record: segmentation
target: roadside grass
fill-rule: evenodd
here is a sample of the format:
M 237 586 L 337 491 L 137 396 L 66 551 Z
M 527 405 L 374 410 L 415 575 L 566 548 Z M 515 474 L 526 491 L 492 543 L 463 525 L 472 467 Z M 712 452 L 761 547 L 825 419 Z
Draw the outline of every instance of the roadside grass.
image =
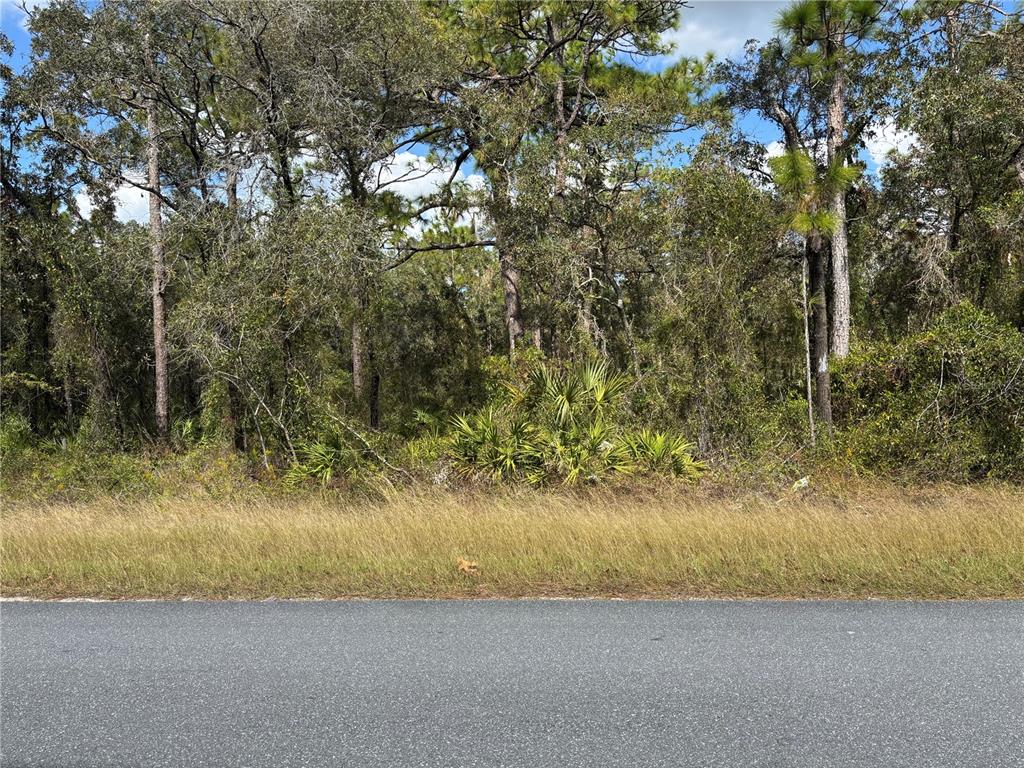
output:
M 627 597 L 804 597 L 971 598 L 1024 597 L 1024 490 L 1007 486 L 897 488 L 855 483 L 852 487 L 800 495 L 729 494 L 669 487 L 584 493 L 393 491 L 376 500 L 315 496 L 220 501 L 207 498 L 175 498 L 139 501 L 98 500 L 79 504 L 8 504 L 3 511 L 0 580 L 4 596 L 60 597 L 250 598 L 618 596 Z M 457 568 L 460 559 L 476 563 L 478 568 Z

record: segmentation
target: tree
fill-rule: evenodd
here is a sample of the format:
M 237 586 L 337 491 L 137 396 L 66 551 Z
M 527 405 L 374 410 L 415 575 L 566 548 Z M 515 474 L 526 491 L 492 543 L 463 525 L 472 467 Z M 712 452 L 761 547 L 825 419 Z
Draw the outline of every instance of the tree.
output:
M 569 187 L 569 154 L 573 149 L 574 134 L 587 125 L 611 124 L 604 109 L 617 81 L 630 81 L 614 58 L 621 53 L 643 58 L 665 51 L 659 36 L 675 24 L 681 3 L 674 0 L 646 0 L 624 3 L 537 2 L 444 4 L 442 14 L 449 46 L 469 52 L 460 63 L 460 80 L 447 90 L 450 132 L 468 149 L 488 184 L 487 207 L 502 277 L 509 350 L 513 353 L 526 331 L 522 271 L 534 236 L 548 229 L 551 205 L 529 206 L 520 202 L 524 156 L 541 140 L 551 140 L 552 183 L 547 186 L 558 208 Z M 676 83 L 681 66 L 662 76 L 664 81 Z M 574 151 L 586 152 L 590 147 L 581 141 Z M 642 77 L 636 74 L 631 83 L 638 86 Z M 634 119 L 633 130 L 640 129 L 642 121 Z M 645 104 L 649 109 L 656 103 L 653 98 Z
M 893 155 L 883 173 L 883 186 L 877 208 L 878 230 L 896 233 L 878 263 L 880 302 L 885 322 L 905 326 L 912 315 L 919 327 L 959 301 L 968 300 L 1019 326 L 1023 321 L 1021 298 L 1024 285 L 1019 267 L 1021 192 L 1024 188 L 1024 40 L 1019 19 L 983 4 L 959 3 L 925 7 L 904 17 L 904 24 L 888 33 L 901 88 L 891 116 L 913 139 L 902 153 Z
M 628 371 L 615 419 L 690 435 L 704 453 L 773 464 L 829 429 L 839 445 L 855 432 L 867 440 L 849 374 L 864 367 L 860 349 L 841 362 L 853 325 L 866 350 L 914 349 L 926 328 L 953 303 L 969 298 L 1004 325 L 963 315 L 965 336 L 981 343 L 1007 323 L 1024 327 L 1024 125 L 1020 15 L 988 0 L 918 5 L 904 13 L 852 1 L 798 3 L 783 16 L 783 35 L 715 68 L 718 88 L 708 97 L 703 63 L 660 59 L 682 4 L 675 0 L 468 2 L 199 0 L 165 3 L 57 1 L 31 12 L 32 54 L 23 73 L 3 65 L 0 158 L 3 424 L 75 448 L 130 450 L 166 434 L 169 447 L 242 452 L 255 473 L 300 464 L 318 452 L 389 467 L 385 445 L 425 465 L 435 458 L 448 424 L 460 413 L 484 412 L 545 365 L 555 382 L 573 368 Z M 904 146 L 858 181 L 858 154 L 895 125 Z M 736 130 L 738 112 L 756 112 L 779 127 L 783 147 L 753 142 Z M 880 358 L 864 393 L 900 389 L 902 373 Z M 913 433 L 904 409 L 890 425 L 884 397 L 870 407 L 888 436 Z M 937 353 L 926 372 L 946 392 L 949 361 Z M 149 215 L 123 216 L 127 190 L 149 205 Z M 603 450 L 599 430 L 588 434 L 595 460 Z M 992 433 L 1016 446 L 1018 427 Z
M 435 56 L 431 38 L 422 31 L 428 23 L 423 6 L 412 2 L 367 3 L 360 14 L 351 14 L 351 7 L 336 3 L 322 4 L 315 29 L 304 38 L 304 49 L 310 51 L 306 77 L 300 81 L 303 91 L 294 97 L 309 104 L 312 124 L 318 140 L 316 170 L 337 176 L 341 190 L 366 221 L 375 221 L 380 228 L 380 242 L 369 242 L 364 250 L 353 255 L 357 262 L 353 290 L 354 308 L 351 321 L 351 364 L 355 391 L 366 401 L 369 425 L 375 429 L 380 427 L 380 372 L 376 363 L 378 352 L 374 334 L 367 327 L 381 276 L 415 253 L 428 252 L 430 245 L 411 246 L 405 230 L 414 224 L 421 225 L 441 208 L 457 205 L 457 178 L 469 154 L 463 150 L 455 157 L 428 157 L 412 162 L 410 149 L 423 146 L 432 136 L 442 132 L 440 108 L 430 95 L 457 76 L 446 57 Z M 433 193 L 420 200 L 404 200 L 392 190 L 402 183 L 415 182 L 441 172 L 448 176 Z M 400 157 L 415 164 L 404 167 L 396 160 Z
M 804 239 L 801 274 L 802 292 L 806 298 L 806 280 L 810 261 L 809 254 L 821 253 L 821 239 L 832 234 L 840 224 L 830 207 L 837 194 L 843 194 L 859 175 L 859 169 L 845 165 L 840 159 L 829 166 L 825 173 L 819 176 L 814 162 L 808 155 L 798 150 L 791 150 L 769 161 L 774 181 L 786 200 L 789 228 Z M 819 274 L 821 261 L 815 258 L 811 282 L 811 296 L 818 309 L 815 315 L 814 367 L 818 418 L 830 428 L 832 423 L 831 386 L 827 345 L 823 342 L 827 323 L 825 285 L 824 277 Z M 805 298 L 804 311 L 807 369 L 806 374 L 811 438 L 814 442 L 814 414 L 811 406 L 811 349 L 807 332 L 807 315 Z
M 733 106 L 745 110 L 755 110 L 776 124 L 782 133 L 785 153 L 791 158 L 808 157 L 814 159 L 816 168 L 826 153 L 822 140 L 824 133 L 820 93 L 821 85 L 812 79 L 807 68 L 795 67 L 780 41 L 774 40 L 759 48 L 749 47 L 743 63 L 729 63 L 719 68 L 718 79 L 725 83 L 729 91 L 728 100 Z M 818 418 L 828 423 L 831 406 L 831 392 L 828 365 L 830 343 L 828 293 L 829 252 L 820 231 L 803 239 L 804 256 L 808 264 L 811 320 L 811 354 L 815 364 L 815 408 Z M 763 152 L 756 155 L 752 172 L 759 174 L 763 172 Z M 765 182 L 774 181 L 769 175 Z
M 165 132 L 182 125 L 186 138 L 203 106 L 192 103 L 191 93 L 180 86 L 189 80 L 171 63 L 187 62 L 176 39 L 195 32 L 200 20 L 179 10 L 111 0 L 91 10 L 67 0 L 38 11 L 33 18 L 33 58 L 25 86 L 42 119 L 39 134 L 72 153 L 78 176 L 101 195 L 110 195 L 112 187 L 123 183 L 145 191 L 149 198 L 154 395 L 153 406 L 157 440 L 166 441 L 170 420 L 168 354 L 166 343 L 166 299 L 167 277 L 162 229 L 163 207 L 180 208 L 169 195 L 187 193 L 188 185 L 179 178 L 167 179 L 161 166 L 161 149 Z M 171 126 L 163 125 L 166 115 L 171 118 Z
M 159 156 L 160 134 L 156 98 L 151 94 L 145 97 L 146 125 L 147 185 L 148 183 L 150 244 L 152 255 L 152 303 L 155 382 L 155 417 L 157 438 L 162 442 L 167 439 L 169 429 L 168 356 L 166 341 L 166 321 L 165 298 L 166 272 L 163 243 L 161 199 L 159 191 L 161 187 Z M 143 31 L 143 48 L 150 81 L 156 81 L 154 70 L 156 65 L 151 45 L 151 31 Z
M 800 0 L 789 7 L 780 16 L 778 26 L 786 35 L 791 48 L 788 55 L 792 64 L 809 69 L 815 79 L 828 85 L 826 109 L 826 165 L 845 164 L 858 131 L 847 134 L 847 96 L 849 79 L 864 75 L 855 71 L 860 65 L 856 47 L 869 38 L 882 10 L 882 3 L 871 0 Z M 832 353 L 840 359 L 849 353 L 851 320 L 850 279 L 845 190 L 839 189 L 832 194 L 831 211 L 835 222 L 830 234 L 832 278 L 832 308 L 833 316 L 831 338 Z

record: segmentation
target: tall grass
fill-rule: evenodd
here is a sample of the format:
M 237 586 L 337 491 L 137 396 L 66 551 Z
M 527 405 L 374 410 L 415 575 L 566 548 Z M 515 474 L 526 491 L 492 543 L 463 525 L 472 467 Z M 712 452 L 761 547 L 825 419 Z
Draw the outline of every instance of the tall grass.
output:
M 222 501 L 180 499 L 125 503 L 102 501 L 73 505 L 8 507 L 2 514 L 2 593 L 31 596 L 266 598 L 271 597 L 680 596 L 881 597 L 1024 597 L 1024 492 L 1006 487 L 987 488 L 856 489 L 843 495 L 771 498 L 762 495 L 716 498 L 694 491 L 663 490 L 644 493 L 554 494 L 541 492 L 492 494 L 397 491 L 376 502 L 317 498 Z M 463 558 L 479 564 L 477 573 L 461 573 L 456 564 Z

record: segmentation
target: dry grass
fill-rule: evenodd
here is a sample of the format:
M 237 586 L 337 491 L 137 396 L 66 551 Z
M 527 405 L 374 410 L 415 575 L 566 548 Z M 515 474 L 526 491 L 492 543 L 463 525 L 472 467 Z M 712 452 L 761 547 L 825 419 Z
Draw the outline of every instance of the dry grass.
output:
M 145 502 L 9 507 L 2 513 L 2 593 L 32 596 L 265 598 L 276 597 L 705 596 L 960 598 L 1024 596 L 1024 491 L 1007 487 L 902 489 L 861 487 L 837 495 L 716 497 L 694 491 L 606 492 L 589 496 L 533 493 L 495 495 L 402 491 L 374 503 L 321 498 L 226 502 L 181 499 Z M 460 558 L 478 564 L 476 569 L 458 568 Z

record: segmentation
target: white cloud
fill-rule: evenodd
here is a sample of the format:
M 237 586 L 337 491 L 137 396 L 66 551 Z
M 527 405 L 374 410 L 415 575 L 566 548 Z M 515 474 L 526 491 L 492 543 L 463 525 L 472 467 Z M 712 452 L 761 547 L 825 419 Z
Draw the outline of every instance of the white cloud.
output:
M 454 169 L 454 164 L 436 165 L 425 157 L 417 155 L 409 151 L 404 151 L 394 156 L 391 160 L 380 165 L 377 174 L 377 188 L 383 191 L 391 191 L 407 199 L 416 199 L 428 196 L 438 191 L 447 181 Z M 461 168 L 455 175 L 455 182 L 466 182 L 475 190 L 483 187 L 483 178 L 478 173 L 467 176 Z
M 865 132 L 864 142 L 868 154 L 872 162 L 879 167 L 885 165 L 891 152 L 904 153 L 916 146 L 918 142 L 918 136 L 913 132 L 899 128 L 892 119 L 871 125 Z
M 470 189 L 476 192 L 482 191 L 486 186 L 486 181 L 483 175 L 479 173 L 474 173 L 465 177 L 465 182 Z
M 145 224 L 148 220 L 149 211 L 148 204 L 148 193 L 128 183 L 123 183 L 116 190 L 113 196 L 115 204 L 115 218 L 124 223 L 132 221 Z M 85 189 L 81 189 L 76 195 L 75 200 L 78 208 L 84 218 L 90 219 L 94 206 Z M 132 178 L 138 183 L 142 183 L 142 176 Z
M 433 194 L 448 180 L 454 168 L 453 164 L 437 166 L 426 159 L 411 152 L 401 152 L 378 169 L 378 191 L 391 191 L 409 200 L 413 200 Z M 123 183 L 114 191 L 115 217 L 120 222 L 134 221 L 143 224 L 148 222 L 148 196 L 146 192 L 128 183 Z M 239 198 L 256 210 L 269 210 L 270 201 L 262 189 L 265 168 L 262 164 L 244 170 L 239 179 Z M 319 172 L 314 173 L 307 170 L 307 183 L 335 198 L 340 195 L 341 181 L 336 175 Z M 455 176 L 456 181 L 464 183 L 472 190 L 479 191 L 485 187 L 485 179 L 481 173 L 466 174 L 461 168 Z M 90 218 L 95 206 L 83 187 L 76 193 L 75 200 L 83 218 Z M 421 222 L 412 222 L 412 234 L 419 234 L 437 215 L 437 211 L 428 211 Z M 299 162 L 308 168 L 314 160 L 312 154 L 304 153 L 299 158 Z M 133 175 L 131 179 L 137 183 L 145 183 L 142 175 Z
M 663 37 L 663 41 L 672 43 L 675 47 L 674 57 L 701 57 L 710 51 L 718 60 L 741 54 L 747 39 L 766 41 L 775 35 L 774 23 L 779 13 L 788 3 L 775 0 L 695 0 L 691 6 L 681 9 L 679 25 Z

